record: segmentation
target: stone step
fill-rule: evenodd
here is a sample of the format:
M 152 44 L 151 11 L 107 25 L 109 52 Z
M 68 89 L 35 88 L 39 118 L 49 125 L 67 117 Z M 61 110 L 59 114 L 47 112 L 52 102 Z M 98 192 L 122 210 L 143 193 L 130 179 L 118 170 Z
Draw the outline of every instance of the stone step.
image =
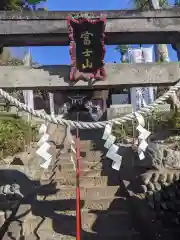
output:
M 108 210 L 114 211 L 117 210 L 126 213 L 130 210 L 129 209 L 126 199 L 122 197 L 115 197 L 113 198 L 101 199 L 91 200 L 93 199 L 80 200 L 80 205 L 82 210 L 99 210 L 103 211 Z M 75 211 L 76 207 L 76 199 L 68 199 L 52 200 L 50 201 L 47 199 L 39 201 L 34 201 L 33 204 L 33 209 L 38 209 L 39 212 L 41 208 L 43 212 L 49 211 Z M 7 204 L 6 207 L 8 207 Z M 22 209 L 24 209 L 23 206 Z M 10 207 L 10 202 L 9 205 Z
M 9 165 L 3 164 L 5 165 L 0 165 L 0 170 L 16 170 L 20 171 L 24 173 L 28 173 L 29 169 L 33 170 L 32 171 L 36 170 L 40 170 L 45 171 L 40 166 L 36 167 L 36 168 L 32 166 L 18 165 Z M 108 160 L 104 161 L 102 162 L 104 163 L 99 162 L 97 163 L 92 161 L 86 162 L 88 161 L 81 161 L 80 164 L 80 168 L 86 170 L 99 169 L 103 167 L 105 164 L 106 166 L 109 165 L 109 167 L 112 163 L 112 160 L 106 161 Z M 69 162 L 68 160 L 64 162 L 59 161 L 58 164 L 58 166 L 59 170 L 63 170 L 65 169 L 69 170 L 73 170 L 73 163 L 72 163 L 69 158 Z M 45 172 L 51 171 L 51 168 L 50 168 Z
M 80 141 L 80 150 L 89 150 L 87 151 L 91 150 L 89 151 L 95 151 L 96 149 L 97 148 L 93 146 L 93 142 L 91 141 Z M 33 145 L 34 147 L 38 147 L 37 144 L 37 142 L 34 142 Z M 40 135 L 38 138 L 38 141 L 41 137 Z M 64 130 L 61 131 L 64 132 Z M 75 137 L 74 140 L 75 142 Z M 51 141 L 51 138 L 50 139 Z M 76 147 L 76 144 L 75 145 Z
M 110 181 L 114 179 L 118 180 L 120 179 L 120 175 L 119 172 L 112 169 L 108 169 L 110 170 L 106 172 L 100 169 L 98 170 L 89 170 L 91 171 L 86 170 L 82 170 L 80 173 L 80 177 L 83 178 L 96 178 L 100 177 L 105 178 L 103 177 L 109 178 L 109 182 Z M 76 172 L 74 171 L 61 171 L 57 170 L 56 172 L 55 170 L 54 179 L 56 179 L 58 181 L 63 178 L 70 179 L 70 180 L 76 178 Z M 39 170 L 35 172 L 33 178 L 36 180 L 48 180 L 52 174 L 52 172 L 42 172 L 42 170 Z M 119 186 L 119 181 L 118 184 Z
M 81 199 L 80 204 L 82 210 L 104 210 L 104 211 L 109 209 L 112 211 L 118 210 L 124 212 L 128 212 L 129 208 L 125 198 L 121 197 L 113 197 L 115 198 L 99 199 L 95 199 L 97 200 L 91 199 L 82 200 Z M 45 211 L 49 211 L 50 208 L 52 212 L 53 211 L 75 211 L 76 207 L 76 199 L 68 199 L 52 200 L 50 201 L 47 199 L 39 201 L 38 200 L 33 202 L 32 204 L 32 208 L 34 209 L 38 209 L 39 212 L 41 208 L 43 212 Z M 5 201 L 1 202 L 0 200 L 0 208 L 3 210 L 8 210 L 12 207 L 13 201 Z M 26 203 L 22 204 L 18 211 L 18 215 L 26 211 L 23 209 L 31 208 L 31 206 L 28 202 Z M 0 218 L 0 219 L 4 219 L 2 218 Z M 14 204 L 16 203 L 15 201 Z
M 111 240 L 109 239 L 114 240 L 142 240 L 142 239 L 139 233 L 137 232 L 127 231 L 124 233 L 120 235 L 122 236 L 117 236 L 115 235 L 114 237 L 113 232 L 111 236 L 108 235 L 106 236 L 103 235 L 103 236 L 99 234 L 86 233 L 82 233 L 82 235 L 81 239 L 84 240 Z M 71 239 L 73 240 L 75 238 Z
M 112 232 L 112 236 L 106 236 L 94 233 L 90 233 L 82 231 L 81 234 L 81 240 L 119 240 L 142 240 L 139 233 L 130 231 L 126 231 L 123 236 L 123 234 L 120 235 L 122 236 L 113 236 L 113 234 Z M 71 236 L 55 233 L 51 231 L 38 230 L 38 234 L 40 238 L 40 239 L 44 240 L 51 240 L 49 239 L 56 240 L 76 240 L 76 238 L 75 236 Z M 26 238 L 25 236 L 25 240 L 37 240 L 36 236 L 33 234 L 29 234 Z
M 26 166 L 20 166 L 16 165 L 12 166 L 10 165 L 9 167 L 6 165 L 1 166 L 1 171 L 8 171 L 6 170 L 13 171 L 15 170 L 26 175 L 29 179 L 34 180 L 40 180 L 40 179 L 44 180 L 49 179 L 53 172 L 53 179 L 57 178 L 66 177 L 71 178 L 75 177 L 75 171 L 73 163 L 69 162 L 70 163 L 62 164 L 57 165 L 59 166 L 53 167 L 53 166 L 46 170 L 43 169 L 38 167 L 38 168 L 31 166 L 30 167 Z M 81 176 L 86 177 L 84 176 L 90 177 L 103 176 L 107 176 L 111 177 L 113 175 L 120 175 L 119 171 L 113 170 L 111 166 L 112 162 L 111 160 L 104 160 L 103 162 L 97 163 L 89 162 L 85 162 L 81 163 L 80 168 L 81 173 L 80 171 Z
M 97 211 L 92 212 L 86 211 L 82 211 L 81 213 L 82 233 L 88 234 L 92 233 L 93 234 L 95 233 L 102 236 L 117 236 L 121 237 L 126 235 L 128 237 L 129 233 L 137 233 L 132 226 L 131 218 L 129 214 L 116 211 L 107 211 L 109 212 Z M 47 216 L 44 214 L 41 215 L 46 217 L 46 218 L 38 230 L 38 231 L 42 230 L 46 231 L 59 233 L 64 235 L 68 235 L 75 236 L 76 218 L 76 211 L 71 211 L 63 212 L 57 211 L 53 212 Z M 27 217 L 23 227 L 30 234 L 37 226 L 41 221 L 42 217 L 38 215 L 39 216 L 35 216 L 33 212 L 30 218 Z
M 96 158 L 92 158 L 80 157 L 80 164 L 83 163 L 89 163 L 89 162 L 93 164 L 98 164 L 103 161 L 104 158 L 103 157 L 99 158 L 100 157 Z M 58 163 L 62 165 L 65 165 L 70 163 L 71 164 L 72 164 L 71 157 L 72 156 L 67 156 L 69 157 L 63 157 L 65 158 L 58 159 Z M 74 159 L 73 157 L 75 164 L 77 160 L 76 159 L 74 155 Z
M 54 169 L 49 168 L 48 170 L 45 170 L 41 168 L 37 168 L 33 166 L 27 167 L 29 166 L 17 165 L 9 165 L 11 166 L 5 165 L 1 165 L 0 169 L 2 177 L 2 172 L 7 177 L 11 179 L 15 178 L 18 182 L 18 179 L 22 179 L 23 173 L 27 178 L 28 179 L 34 181 L 47 180 L 49 180 L 53 173 L 53 179 L 60 179 L 66 177 L 67 179 L 74 178 L 75 178 L 76 174 L 72 163 L 68 163 L 68 164 L 58 166 Z M 81 177 L 93 177 L 108 176 L 110 180 L 111 179 L 115 177 L 114 176 L 118 179 L 120 175 L 118 171 L 114 170 L 109 166 L 105 168 L 104 167 L 107 163 L 105 165 L 103 161 L 103 163 L 97 164 L 90 163 L 91 167 L 92 165 L 92 169 L 87 169 L 89 168 L 82 169 L 83 164 L 83 168 L 90 164 L 84 162 L 81 166 L 81 171 L 80 173 Z
M 98 148 L 95 146 L 93 146 L 93 143 L 88 144 L 86 143 L 82 143 L 81 141 L 80 146 L 80 151 L 88 151 L 86 150 L 94 152 L 92 151 L 104 151 L 105 149 L 106 148 L 102 149 L 104 148 Z
M 82 159 L 85 160 L 96 161 L 100 161 L 103 156 L 103 152 L 97 151 L 93 151 L 88 149 L 85 151 L 80 151 L 80 157 L 82 161 Z M 68 152 L 63 152 L 59 157 L 60 161 L 64 161 L 65 162 L 70 159 L 71 154 L 69 153 L 71 152 L 66 153 Z
M 81 187 L 80 186 L 81 200 L 85 199 L 94 200 L 111 198 L 118 197 L 123 197 L 122 192 L 119 186 L 108 186 L 106 187 L 98 186 L 96 187 L 91 187 L 87 188 Z M 42 193 L 37 195 L 37 200 L 43 200 L 44 198 L 44 196 L 46 196 L 46 200 L 50 201 L 51 200 L 70 199 L 76 199 L 76 187 L 74 186 L 68 186 L 70 187 L 65 186 L 61 186 L 61 188 L 56 190 L 57 191 L 56 194 L 50 194 L 53 192 L 48 189 L 48 186 L 47 189 L 44 188 Z
M 111 167 L 108 172 L 104 172 L 104 171 L 100 169 L 96 170 L 81 170 L 80 175 L 82 177 L 95 177 L 106 176 L 110 177 L 115 175 L 116 176 L 120 176 L 119 172 L 114 170 Z M 33 170 L 33 173 L 31 173 L 30 178 L 36 180 L 48 180 L 52 174 L 52 172 L 51 171 L 45 172 L 45 171 L 41 169 L 42 170 Z M 71 178 L 77 177 L 76 176 L 76 172 L 73 170 L 61 171 L 57 170 L 59 171 L 55 171 L 54 179 L 58 179 L 62 177 Z
M 116 240 L 143 240 L 145 236 L 141 236 L 139 232 L 134 231 L 130 230 L 125 231 L 119 236 L 113 235 L 113 232 L 111 232 L 111 236 L 109 236 L 109 234 L 106 236 L 96 233 L 86 232 L 82 230 L 81 233 L 81 240 L 111 240 L 109 239 Z M 60 233 L 57 233 L 51 230 L 47 231 L 46 229 L 46 231 L 39 229 L 38 232 L 40 239 L 45 239 L 50 240 L 48 239 L 56 240 L 60 240 L 58 239 L 65 240 L 76 240 L 76 237 L 69 234 L 68 235 L 64 235 Z M 172 230 L 168 230 L 167 232 L 166 228 L 159 236 L 157 233 L 157 239 L 160 240 L 169 240 L 167 233 L 168 232 L 170 231 L 172 237 Z M 35 234 L 28 234 L 25 238 L 25 240 L 37 240 Z M 147 233 L 147 239 L 150 239 L 148 238 L 149 236 L 147 231 Z M 17 223 L 16 225 L 16 229 L 18 227 Z M 174 239 L 174 238 L 170 238 L 170 239 Z M 177 238 L 175 238 L 175 239 L 179 239 Z
M 85 163 L 86 164 L 90 163 L 91 164 L 98 164 L 106 159 L 102 157 L 100 158 L 101 157 L 94 158 L 80 157 L 80 165 Z M 69 156 L 62 158 L 61 158 L 57 160 L 59 165 L 73 164 L 72 163 L 70 154 Z M 73 159 L 75 164 L 76 164 L 77 161 L 75 155 Z
M 93 144 L 94 143 L 90 140 L 85 140 L 87 141 L 81 140 L 80 143 L 80 149 L 86 148 L 93 149 L 94 149 Z
M 84 161 L 81 161 L 80 164 L 80 169 L 85 170 L 97 170 L 107 168 L 111 168 L 112 170 L 111 164 L 112 166 L 112 160 L 106 159 L 104 160 L 103 161 L 103 162 Z M 73 170 L 73 163 L 69 162 L 69 163 L 64 164 L 60 162 L 59 163 L 59 169 L 62 171 L 67 170 L 71 170 L 69 169 Z
M 101 162 L 85 161 L 81 161 L 80 164 L 80 170 L 83 171 L 90 171 L 99 170 L 103 169 L 113 171 L 112 166 L 111 168 L 112 162 L 112 160 L 106 159 Z M 70 160 L 65 162 L 58 161 L 56 169 L 56 171 L 59 170 L 59 171 L 64 173 L 69 172 L 74 172 L 74 165 Z M 54 166 L 48 168 L 50 169 L 46 170 L 45 170 L 40 167 L 33 168 L 35 167 L 31 166 L 30 168 L 32 173 L 32 171 L 40 172 L 38 171 L 46 172 L 47 174 L 51 172 L 54 167 Z M 27 173 L 31 171 L 26 167 L 22 167 L 20 171 L 23 171 Z M 15 166 L 14 166 L 16 170 L 19 167 Z M 12 168 L 13 170 L 13 167 Z
M 85 177 L 87 176 L 80 177 L 79 182 L 80 180 L 80 186 L 84 187 L 99 186 L 99 185 L 104 186 L 109 185 L 107 186 L 112 186 L 119 185 L 120 182 L 119 177 L 118 175 L 110 176 L 112 177 L 107 176 L 89 177 L 90 176 Z M 61 177 L 56 177 L 57 187 L 58 188 L 60 189 L 62 185 L 65 185 L 76 186 L 76 177 L 71 177 L 70 179 L 67 175 L 67 177 L 63 177 L 59 176 Z M 41 179 L 40 182 L 42 185 L 50 183 L 48 182 L 50 181 L 46 178 L 47 179 Z

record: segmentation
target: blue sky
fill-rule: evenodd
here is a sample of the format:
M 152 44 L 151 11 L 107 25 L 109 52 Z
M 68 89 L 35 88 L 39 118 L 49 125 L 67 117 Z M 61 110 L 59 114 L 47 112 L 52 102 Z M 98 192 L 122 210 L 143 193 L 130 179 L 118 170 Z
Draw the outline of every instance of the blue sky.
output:
M 79 10 L 77 11 L 84 10 L 106 10 L 125 9 L 133 8 L 131 0 L 91 0 L 87 1 L 83 0 L 65 0 L 67 1 L 59 0 L 48 0 L 47 3 L 43 3 L 42 6 L 46 7 L 49 11 L 58 10 Z M 32 47 L 31 50 L 33 58 L 33 61 L 37 62 L 41 64 L 68 64 L 70 63 L 69 52 L 68 47 Z M 115 51 L 115 46 L 106 46 L 106 49 L 105 62 L 115 62 L 113 61 L 119 62 L 120 58 L 119 52 Z M 169 48 L 169 53 L 170 59 L 171 61 L 175 61 L 177 60 L 175 51 L 170 48 L 172 47 L 168 46 Z M 173 0 L 170 0 L 169 3 L 172 4 Z

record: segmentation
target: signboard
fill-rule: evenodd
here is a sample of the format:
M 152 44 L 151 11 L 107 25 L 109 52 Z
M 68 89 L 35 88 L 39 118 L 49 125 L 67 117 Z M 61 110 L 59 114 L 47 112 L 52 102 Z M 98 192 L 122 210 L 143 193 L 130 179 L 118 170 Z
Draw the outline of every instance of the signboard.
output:
M 111 105 L 110 108 L 107 109 L 107 120 L 112 120 L 110 119 L 117 118 L 123 116 L 132 112 L 132 108 L 131 104 L 119 104 L 115 105 Z
M 109 120 L 120 117 L 124 116 L 124 115 L 132 113 L 132 105 L 130 104 L 119 104 L 115 105 L 111 105 L 110 108 L 107 109 L 107 120 Z M 165 112 L 169 112 L 170 110 L 170 105 L 168 104 L 164 104 L 162 105 L 158 105 L 156 109 L 154 109 L 155 111 L 160 113 L 163 112 L 163 113 Z
M 105 77 L 104 62 L 104 56 L 105 52 L 104 41 L 105 19 L 101 18 L 96 20 L 92 20 L 84 18 L 74 19 L 68 16 L 67 20 L 69 33 L 70 43 L 71 68 L 70 76 L 70 80 L 77 80 L 81 78 L 86 79 L 84 80 L 91 79 L 102 79 Z
M 136 111 L 140 108 L 146 106 L 154 101 L 154 94 L 153 87 L 138 87 L 140 88 L 133 87 L 131 90 L 131 101 L 133 108 L 134 113 Z M 128 49 L 129 57 L 129 62 L 132 63 L 148 63 L 153 62 L 153 47 L 149 47 L 147 48 L 143 48 L 135 49 L 137 48 L 132 49 Z
M 129 104 L 130 103 L 129 98 L 129 94 L 112 94 L 111 97 L 112 106 L 114 104 Z

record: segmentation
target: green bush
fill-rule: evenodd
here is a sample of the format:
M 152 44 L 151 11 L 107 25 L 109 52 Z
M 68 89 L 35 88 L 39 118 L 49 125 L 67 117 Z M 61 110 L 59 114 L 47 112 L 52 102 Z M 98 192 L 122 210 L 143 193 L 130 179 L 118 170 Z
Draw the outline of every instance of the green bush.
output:
M 126 137 L 132 137 L 133 135 L 133 127 L 131 123 L 129 122 L 126 123 L 122 125 L 113 125 L 112 133 L 116 136 L 117 143 L 118 142 L 119 142 L 123 140 L 124 139 L 126 139 Z
M 19 118 L 0 118 L 0 159 L 4 158 L 8 156 L 11 156 L 18 152 L 24 151 L 25 146 L 27 142 L 33 140 L 33 139 L 36 135 L 36 129 L 31 127 L 30 125 L 23 120 Z
M 147 118 L 146 119 L 146 128 L 150 127 L 149 128 L 149 130 L 152 132 L 163 131 L 167 129 L 168 130 L 176 129 L 177 131 L 177 133 L 180 129 L 180 111 L 175 111 L 171 110 L 173 111 L 162 113 L 154 112 Z M 113 128 L 113 134 L 115 135 L 118 142 L 121 141 L 127 137 L 132 138 L 133 136 L 133 126 L 132 122 L 128 122 L 122 125 L 114 125 Z M 137 133 L 136 129 L 134 132 L 135 138 L 137 134 Z M 137 122 L 133 125 L 136 127 L 137 126 Z

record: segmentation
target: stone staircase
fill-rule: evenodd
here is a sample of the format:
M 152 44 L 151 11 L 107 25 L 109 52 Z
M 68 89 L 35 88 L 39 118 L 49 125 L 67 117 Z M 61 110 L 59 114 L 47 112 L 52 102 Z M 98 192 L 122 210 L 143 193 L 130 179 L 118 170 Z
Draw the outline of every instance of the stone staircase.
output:
M 135 229 L 133 219 L 129 202 L 127 198 L 128 197 L 121 177 L 120 172 L 116 171 L 111 168 L 111 160 L 103 158 L 102 150 L 102 140 L 99 141 L 100 135 L 91 131 L 91 137 L 96 139 L 96 146 L 92 148 L 92 140 L 83 139 L 83 133 L 81 143 L 81 158 L 80 162 L 81 172 L 80 182 L 81 200 L 81 240 L 95 239 L 102 240 L 138 240 L 142 239 L 139 232 Z M 56 162 L 56 167 L 51 167 L 47 172 L 37 168 L 26 171 L 26 175 L 30 178 L 29 183 L 25 184 L 24 188 L 28 188 L 33 180 L 35 188 L 41 184 L 43 191 L 25 200 L 21 205 L 15 216 L 24 215 L 20 219 L 21 223 L 15 221 L 11 223 L 7 233 L 3 239 L 21 239 L 30 240 L 37 239 L 48 240 L 52 239 L 71 240 L 75 239 L 76 233 L 76 175 L 71 161 L 69 153 L 62 153 L 58 158 Z M 18 169 L 24 172 L 24 165 L 21 170 L 19 165 Z M 22 214 L 27 211 L 27 214 Z
M 81 140 L 80 144 L 81 152 L 80 166 L 81 170 L 80 184 L 81 198 L 80 204 L 81 208 L 81 240 L 91 239 L 106 240 L 138 240 L 142 239 L 151 240 L 174 240 L 179 239 L 179 183 L 180 179 L 179 171 L 173 174 L 173 172 L 147 171 L 146 167 L 137 167 L 131 150 L 126 148 L 123 158 L 124 160 L 120 171 L 116 171 L 111 168 L 112 161 L 104 157 L 104 142 L 101 140 L 102 132 L 95 130 L 80 132 Z M 52 239 L 71 240 L 76 239 L 76 174 L 73 168 L 73 164 L 70 160 L 70 154 L 65 149 L 67 144 L 64 143 L 65 148 L 59 153 L 63 136 L 63 130 L 54 126 L 48 130 L 52 138 L 52 144 L 51 151 L 53 154 L 54 161 L 51 167 L 46 171 L 39 169 L 38 158 L 33 147 L 30 153 L 23 153 L 21 156 L 22 161 L 15 161 L 11 162 L 15 165 L 0 165 L 0 185 L 11 184 L 15 182 L 20 184 L 21 190 L 25 197 L 15 212 L 14 219 L 8 222 L 8 216 L 12 216 L 13 209 L 15 209 L 18 201 L 15 199 L 2 199 L 0 194 L 0 221 L 1 225 L 0 232 L 0 239 L 11 240 L 9 239 L 24 240 L 48 240 Z M 162 176 L 164 176 L 164 181 L 162 184 Z

